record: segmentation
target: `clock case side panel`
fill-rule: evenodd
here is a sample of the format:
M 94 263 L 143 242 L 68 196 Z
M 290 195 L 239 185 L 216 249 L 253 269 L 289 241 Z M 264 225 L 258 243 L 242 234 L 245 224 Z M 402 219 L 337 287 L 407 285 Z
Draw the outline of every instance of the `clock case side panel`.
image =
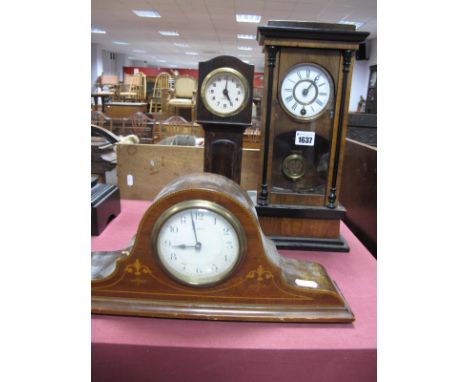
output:
M 219 56 L 210 60 L 199 63 L 199 77 L 197 95 L 197 123 L 204 125 L 205 124 L 213 123 L 231 125 L 235 124 L 246 125 L 251 125 L 252 115 L 254 66 L 243 62 L 237 58 L 232 56 Z M 232 68 L 238 71 L 246 78 L 248 85 L 248 94 L 246 106 L 238 113 L 234 115 L 224 117 L 216 116 L 207 109 L 202 100 L 202 96 L 201 92 L 204 80 L 211 71 L 223 67 Z
M 260 168 L 257 186 L 257 196 L 266 191 L 267 195 L 266 200 L 266 205 L 270 204 L 271 167 L 273 156 L 273 136 L 271 126 L 272 123 L 278 115 L 273 113 L 269 114 L 273 109 L 267 102 L 268 98 L 271 97 L 271 105 L 277 99 L 278 79 L 278 71 L 279 51 L 271 46 L 264 46 L 265 57 L 264 70 L 264 79 L 267 79 L 271 76 L 272 83 L 270 88 L 268 83 L 264 84 L 262 101 L 261 118 L 262 123 L 261 128 L 261 134 L 262 138 L 260 146 Z M 269 53 L 272 56 L 273 66 L 269 63 Z
M 334 133 L 332 143 L 333 152 L 330 156 L 329 177 L 329 183 L 327 187 L 328 208 L 335 208 L 340 205 L 339 198 L 341 187 L 341 179 L 345 152 L 345 148 L 348 125 L 348 114 L 352 80 L 352 76 L 355 59 L 355 50 L 343 50 L 340 62 L 340 80 L 339 99 L 337 96 L 337 102 L 335 118 L 333 129 Z M 348 62 L 343 58 L 346 54 L 350 54 Z M 335 183 L 333 186 L 333 171 L 336 171 L 335 179 Z M 345 84 L 342 77 L 347 73 L 346 83 Z M 333 203 L 330 204 L 331 192 L 335 193 L 332 197 Z M 346 86 L 345 93 L 343 94 L 342 84 Z M 338 106 L 340 101 L 341 107 Z

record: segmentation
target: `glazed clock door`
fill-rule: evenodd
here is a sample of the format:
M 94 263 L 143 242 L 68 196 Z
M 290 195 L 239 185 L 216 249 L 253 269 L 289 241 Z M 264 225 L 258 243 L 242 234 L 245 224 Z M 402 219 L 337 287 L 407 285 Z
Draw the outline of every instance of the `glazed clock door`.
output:
M 277 111 L 278 118 L 273 118 L 271 123 L 273 135 L 272 146 L 271 202 L 279 204 L 286 203 L 316 205 L 324 205 L 328 186 L 330 155 L 336 98 L 336 82 L 339 66 L 329 57 L 339 54 L 328 51 L 318 51 L 316 55 L 304 50 L 283 48 L 279 55 L 276 92 L 273 102 L 273 109 Z

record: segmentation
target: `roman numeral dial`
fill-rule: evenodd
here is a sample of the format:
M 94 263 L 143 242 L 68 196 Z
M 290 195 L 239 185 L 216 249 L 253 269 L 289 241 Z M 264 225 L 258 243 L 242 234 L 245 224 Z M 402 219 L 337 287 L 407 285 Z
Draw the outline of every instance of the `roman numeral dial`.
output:
M 309 63 L 303 63 L 292 67 L 284 76 L 281 82 L 279 94 L 280 103 L 283 108 L 288 114 L 297 119 L 304 120 L 311 120 L 317 117 L 327 110 L 331 103 L 334 91 L 333 81 L 329 73 L 323 68 L 318 65 Z

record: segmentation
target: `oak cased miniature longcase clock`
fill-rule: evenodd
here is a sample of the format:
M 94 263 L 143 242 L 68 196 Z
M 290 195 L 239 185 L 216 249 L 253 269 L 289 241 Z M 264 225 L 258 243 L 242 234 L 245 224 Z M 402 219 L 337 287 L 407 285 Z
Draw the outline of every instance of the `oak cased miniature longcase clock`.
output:
M 219 56 L 199 64 L 199 76 L 197 98 L 197 123 L 201 124 L 205 132 L 204 171 L 223 175 L 239 183 L 242 158 L 242 140 L 245 129 L 251 125 L 252 111 L 252 95 L 254 66 L 245 63 L 235 57 L 229 56 Z
M 369 33 L 356 31 L 354 25 L 331 24 L 282 21 L 271 21 L 266 25 L 258 28 L 257 38 L 265 53 L 265 82 L 262 106 L 263 142 L 257 194 L 257 209 L 263 231 L 272 238 L 277 246 L 283 248 L 303 248 L 319 250 L 348 251 L 348 246 L 340 234 L 340 219 L 344 217 L 345 209 L 339 202 L 340 179 L 342 167 L 347 126 L 347 118 L 354 54 L 360 43 L 366 39 Z

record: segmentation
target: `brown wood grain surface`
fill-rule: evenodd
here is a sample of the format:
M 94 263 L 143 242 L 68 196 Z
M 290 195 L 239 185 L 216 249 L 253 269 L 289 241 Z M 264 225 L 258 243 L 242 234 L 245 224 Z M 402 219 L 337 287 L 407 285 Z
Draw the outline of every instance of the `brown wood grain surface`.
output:
M 203 159 L 204 151 L 203 147 L 177 146 L 149 145 L 137 144 L 133 145 L 117 145 L 117 168 L 118 184 L 121 193 L 121 197 L 125 199 L 152 200 L 167 183 L 180 176 L 203 171 Z M 241 185 L 245 190 L 256 190 L 259 155 L 259 150 L 249 149 L 244 149 L 241 174 Z
M 265 244 L 257 218 L 253 212 L 254 206 L 245 192 L 236 184 L 228 179 L 211 174 L 204 173 L 187 176 L 168 185 L 145 213 L 139 224 L 135 242 L 129 255 L 118 261 L 116 269 L 107 278 L 92 281 L 92 313 L 105 313 L 164 317 L 239 320 L 282 321 L 321 321 L 348 322 L 354 319 L 351 311 L 322 266 L 317 263 L 281 258 L 274 247 Z M 154 223 L 162 213 L 175 204 L 192 199 L 209 200 L 229 210 L 240 223 L 245 233 L 246 241 L 245 254 L 235 270 L 228 278 L 215 285 L 201 288 L 187 286 L 176 281 L 163 271 L 152 245 Z M 298 287 L 295 282 L 298 278 L 313 283 L 314 287 Z

